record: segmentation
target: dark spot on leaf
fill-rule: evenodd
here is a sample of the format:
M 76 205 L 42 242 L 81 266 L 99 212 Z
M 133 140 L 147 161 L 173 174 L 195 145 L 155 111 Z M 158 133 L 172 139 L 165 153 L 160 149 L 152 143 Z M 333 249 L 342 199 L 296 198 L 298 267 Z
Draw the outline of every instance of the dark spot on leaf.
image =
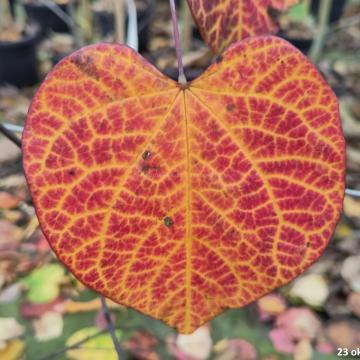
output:
M 142 172 L 147 173 L 151 168 L 151 166 L 146 164 L 144 164 L 141 168 L 141 170 Z
M 215 62 L 216 64 L 220 64 L 222 62 L 223 58 L 224 57 L 220 55 L 216 57 Z
M 167 227 L 171 227 L 174 223 L 171 217 L 166 216 L 163 221 L 164 221 L 164 225 Z
M 152 154 L 149 150 L 145 150 L 143 154 L 142 155 L 143 160 L 145 160 L 145 161 L 150 158 Z
M 99 76 L 100 77 L 93 58 L 91 56 L 85 55 L 81 51 L 76 53 L 71 57 L 71 62 L 81 71 L 88 76 L 93 78 L 97 80 L 99 80 Z
M 307 248 L 311 247 L 310 246 L 310 242 L 307 242 L 306 245 Z
M 235 105 L 232 103 L 230 103 L 226 105 L 226 110 L 229 112 L 233 112 L 235 108 Z
M 68 171 L 68 173 L 70 176 L 74 176 L 75 174 L 75 170 L 72 169 Z

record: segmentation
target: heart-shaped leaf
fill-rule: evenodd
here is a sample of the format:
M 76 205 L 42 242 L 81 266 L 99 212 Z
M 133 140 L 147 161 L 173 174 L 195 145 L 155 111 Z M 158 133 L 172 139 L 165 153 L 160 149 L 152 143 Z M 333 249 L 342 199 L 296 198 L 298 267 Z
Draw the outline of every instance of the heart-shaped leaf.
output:
M 121 45 L 102 44 L 86 47 L 65 58 L 47 77 L 33 100 L 26 123 L 23 139 L 24 168 L 43 231 L 60 260 L 85 284 L 116 301 L 159 319 L 185 333 L 191 332 L 226 308 L 240 307 L 293 279 L 319 257 L 326 245 L 338 220 L 344 192 L 344 144 L 335 95 L 307 59 L 286 41 L 274 37 L 251 38 L 233 45 L 199 78 L 184 86 L 165 77 L 133 50 Z
M 300 0 L 215 0 L 211 1 L 207 0 L 187 0 L 192 13 L 204 40 L 215 52 L 219 53 L 227 46 L 234 42 L 238 41 L 250 36 L 273 34 L 278 30 L 278 27 L 269 14 L 269 9 L 284 10 L 296 4 Z

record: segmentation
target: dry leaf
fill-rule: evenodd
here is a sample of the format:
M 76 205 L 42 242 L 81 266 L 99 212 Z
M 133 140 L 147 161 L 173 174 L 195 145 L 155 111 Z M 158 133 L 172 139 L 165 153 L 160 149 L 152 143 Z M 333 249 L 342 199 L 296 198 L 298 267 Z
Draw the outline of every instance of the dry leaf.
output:
M 50 340 L 58 337 L 62 334 L 63 328 L 63 320 L 62 315 L 57 312 L 47 312 L 42 315 L 39 319 L 33 321 L 33 325 L 36 339 L 41 342 Z
M 327 283 L 323 275 L 317 274 L 309 274 L 299 278 L 294 281 L 289 293 L 291 297 L 299 298 L 300 299 L 307 304 L 313 307 L 322 307 L 329 295 L 329 288 Z

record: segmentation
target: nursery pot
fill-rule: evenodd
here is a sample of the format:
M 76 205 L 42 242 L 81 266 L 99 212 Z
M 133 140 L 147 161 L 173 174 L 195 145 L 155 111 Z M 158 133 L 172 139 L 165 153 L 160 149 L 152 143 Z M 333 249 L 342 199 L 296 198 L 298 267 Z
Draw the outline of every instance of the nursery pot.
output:
M 150 1 L 147 7 L 143 9 L 137 10 L 138 31 L 139 41 L 139 52 L 144 52 L 148 50 L 148 43 L 149 25 L 150 21 L 154 8 L 154 2 Z M 95 11 L 94 15 L 94 19 L 95 25 L 98 29 L 102 37 L 104 37 L 114 33 L 115 29 L 115 22 L 113 13 L 105 11 Z M 128 20 L 126 16 L 126 23 L 125 25 L 127 29 Z
M 31 20 L 35 21 L 40 24 L 41 29 L 43 36 L 50 30 L 57 32 L 71 32 L 68 26 L 60 17 L 47 7 L 41 4 L 35 3 L 25 3 L 24 6 L 27 15 Z M 66 4 L 57 5 L 60 9 L 67 13 L 68 13 L 68 8 Z
M 36 46 L 40 36 L 40 27 L 35 23 L 31 23 L 26 28 L 21 39 L 17 41 L 0 41 L 0 84 L 11 84 L 19 87 L 35 85 L 39 80 L 38 75 L 38 64 L 36 50 Z
M 330 12 L 330 20 L 329 18 L 330 24 L 339 20 L 342 14 L 344 8 L 346 4 L 347 0 L 333 0 L 332 2 L 332 6 Z M 319 8 L 320 4 L 320 0 L 312 0 L 311 3 L 311 10 L 312 14 L 316 17 L 318 17 Z

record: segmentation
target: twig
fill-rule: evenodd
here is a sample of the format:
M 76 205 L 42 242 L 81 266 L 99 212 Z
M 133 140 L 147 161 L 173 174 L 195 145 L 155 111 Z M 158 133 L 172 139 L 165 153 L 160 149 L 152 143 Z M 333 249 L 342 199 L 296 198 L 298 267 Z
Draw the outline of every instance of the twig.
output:
M 9 123 L 3 123 L 2 125 L 8 130 L 12 132 L 18 133 L 22 133 L 24 129 L 23 126 L 16 125 Z
M 360 190 L 350 189 L 347 188 L 345 191 L 345 194 L 351 196 L 356 197 L 360 197 Z
M 137 51 L 138 51 L 138 42 L 139 44 L 138 35 L 137 10 L 136 7 L 135 2 L 134 0 L 127 0 L 128 19 L 127 34 L 127 42 L 126 40 L 127 45 Z
M 319 17 L 318 22 L 317 31 L 316 35 L 309 52 L 309 57 L 315 65 L 319 59 L 324 46 L 325 37 L 328 30 L 329 21 L 331 8 L 332 6 L 333 0 L 320 0 Z
M 181 17 L 181 35 L 184 54 L 190 51 L 192 40 L 192 34 L 193 24 L 192 17 L 188 4 L 186 0 L 182 0 Z
M 125 36 L 124 35 L 124 25 L 125 21 L 124 10 L 124 0 L 113 0 L 114 13 L 115 21 L 115 42 L 123 44 Z
M 173 28 L 173 32 L 177 58 L 179 75 L 178 78 L 178 82 L 184 86 L 187 82 L 184 71 L 182 60 L 182 53 L 180 41 L 179 30 L 177 18 L 176 13 L 175 0 L 169 0 L 170 2 L 171 13 L 172 19 Z
M 100 295 L 101 305 L 102 305 L 102 309 L 105 319 L 107 323 L 108 330 L 111 336 L 115 350 L 116 350 L 118 357 L 119 360 L 125 360 L 125 355 L 122 349 L 119 341 L 116 336 L 114 325 L 112 321 L 110 312 L 105 299 L 104 297 Z
M 39 2 L 45 6 L 55 14 L 62 20 L 66 23 L 69 28 L 72 29 L 76 26 L 72 18 L 65 12 L 55 3 L 50 0 L 39 0 Z
M 15 143 L 15 144 L 21 148 L 21 140 L 15 135 L 11 132 L 16 132 L 20 133 L 25 129 L 21 126 L 11 124 L 7 123 L 0 123 L 0 132 L 4 134 L 7 138 Z M 360 190 L 346 188 L 345 193 L 347 195 L 355 197 L 360 197 Z M 101 297 L 101 301 L 103 301 L 102 299 Z M 107 307 L 105 303 L 106 309 Z
M 81 345 L 94 338 L 103 334 L 108 330 L 104 329 L 92 335 L 88 336 L 81 340 L 77 342 L 70 346 L 67 346 L 56 351 L 44 357 L 39 359 L 40 360 L 50 360 L 55 358 L 60 355 L 69 350 L 78 348 Z
M 22 145 L 21 144 L 21 140 L 11 131 L 7 129 L 4 125 L 0 123 L 0 132 L 6 137 L 10 140 L 21 149 Z

